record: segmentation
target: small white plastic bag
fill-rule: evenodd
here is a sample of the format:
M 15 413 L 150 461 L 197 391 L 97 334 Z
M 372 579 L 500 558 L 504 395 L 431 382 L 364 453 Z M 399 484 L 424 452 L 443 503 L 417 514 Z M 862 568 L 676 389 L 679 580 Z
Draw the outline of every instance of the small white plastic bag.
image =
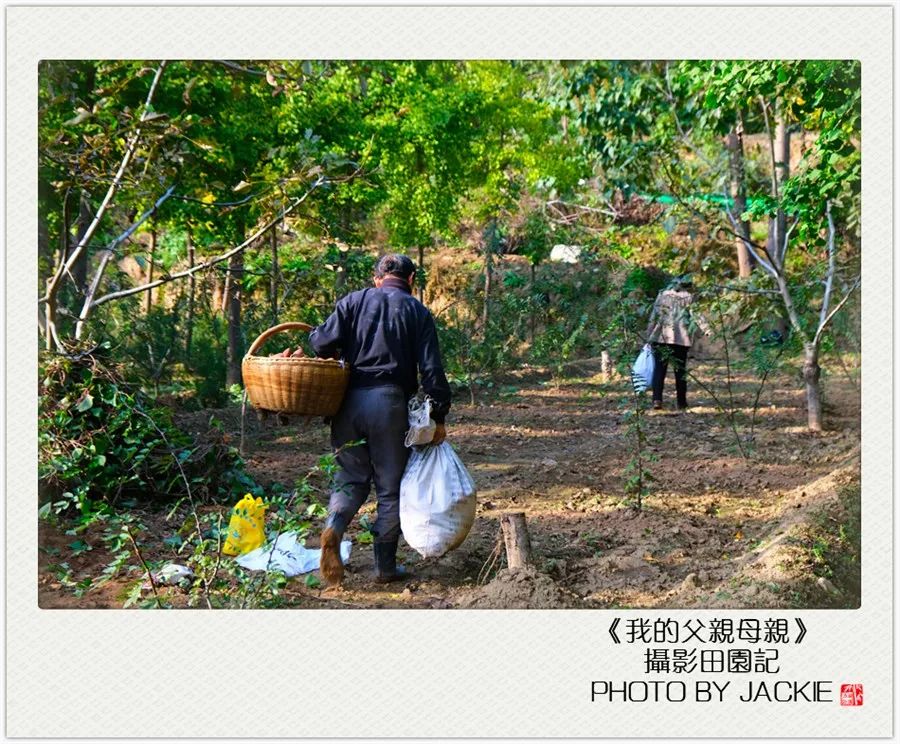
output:
M 643 347 L 632 368 L 632 383 L 636 393 L 643 393 L 646 389 L 652 385 L 652 381 L 655 368 L 655 360 L 652 351 L 652 346 L 648 343 Z
M 476 490 L 474 481 L 450 445 L 445 441 L 438 445 L 429 445 L 414 450 L 411 454 L 401 482 L 400 495 L 400 511 L 401 529 L 408 544 L 425 558 L 438 557 L 457 547 L 464 541 L 474 522 L 476 507 Z
M 404 442 L 407 447 L 430 444 L 434 436 L 436 424 L 431 418 L 432 399 L 427 396 L 423 399 L 413 395 L 408 404 L 408 414 L 409 428 Z

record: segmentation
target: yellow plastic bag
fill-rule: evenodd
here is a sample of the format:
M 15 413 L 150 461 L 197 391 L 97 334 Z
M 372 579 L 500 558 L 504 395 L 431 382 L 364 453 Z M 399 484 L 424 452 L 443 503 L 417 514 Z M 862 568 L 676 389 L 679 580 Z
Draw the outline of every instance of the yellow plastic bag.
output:
M 248 492 L 233 508 L 228 528 L 227 538 L 222 549 L 225 554 L 232 555 L 237 555 L 251 551 L 259 547 L 265 543 L 265 514 L 267 507 L 259 496 L 254 499 Z

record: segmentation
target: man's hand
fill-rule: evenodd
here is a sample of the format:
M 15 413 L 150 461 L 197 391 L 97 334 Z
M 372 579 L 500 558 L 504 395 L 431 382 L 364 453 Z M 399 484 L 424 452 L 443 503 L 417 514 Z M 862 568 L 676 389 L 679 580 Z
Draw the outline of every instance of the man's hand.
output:
M 441 444 L 445 440 L 446 436 L 446 427 L 444 423 L 436 423 L 435 433 L 431 442 L 432 445 L 436 445 Z

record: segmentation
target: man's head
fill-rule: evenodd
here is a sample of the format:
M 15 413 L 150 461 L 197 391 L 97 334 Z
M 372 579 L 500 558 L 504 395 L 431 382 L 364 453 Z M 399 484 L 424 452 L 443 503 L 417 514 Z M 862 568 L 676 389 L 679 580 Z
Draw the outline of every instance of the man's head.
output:
M 388 254 L 381 257 L 376 264 L 374 273 L 376 286 L 380 286 L 384 279 L 390 276 L 401 279 L 407 282 L 412 286 L 416 272 L 416 267 L 413 261 L 405 255 L 397 254 Z

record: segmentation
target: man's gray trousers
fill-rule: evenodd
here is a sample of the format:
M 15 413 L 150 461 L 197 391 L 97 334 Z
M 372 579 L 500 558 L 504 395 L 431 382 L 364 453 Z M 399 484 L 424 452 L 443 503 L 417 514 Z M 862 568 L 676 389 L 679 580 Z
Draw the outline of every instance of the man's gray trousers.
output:
M 377 499 L 377 517 L 372 530 L 377 543 L 396 543 L 400 535 L 399 500 L 400 483 L 410 452 L 404 443 L 405 434 L 408 427 L 407 396 L 399 386 L 386 386 L 349 389 L 341 408 L 332 421 L 332 446 L 337 450 L 352 441 L 365 440 L 363 444 L 341 450 L 336 457 L 339 467 L 330 499 L 327 525 L 342 534 L 368 497 L 373 480 Z

